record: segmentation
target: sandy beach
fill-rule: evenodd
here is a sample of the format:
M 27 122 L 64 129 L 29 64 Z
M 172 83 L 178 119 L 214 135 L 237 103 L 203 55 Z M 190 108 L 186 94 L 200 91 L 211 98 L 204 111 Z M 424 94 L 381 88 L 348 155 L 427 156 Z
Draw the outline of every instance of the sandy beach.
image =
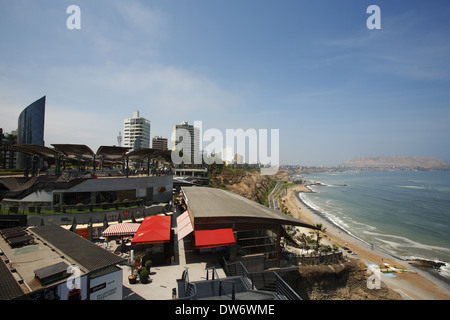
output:
M 321 214 L 305 205 L 298 196 L 298 192 L 311 192 L 305 185 L 299 185 L 289 189 L 285 196 L 281 198 L 286 206 L 293 216 L 307 223 L 314 224 L 321 223 L 326 229 L 326 237 L 320 242 L 326 244 L 344 246 L 357 253 L 355 255 L 345 253 L 352 258 L 361 259 L 366 265 L 371 264 L 381 265 L 388 264 L 391 266 L 403 267 L 407 269 L 407 272 L 399 273 L 395 273 L 395 277 L 388 277 L 382 274 L 381 279 L 389 288 L 394 290 L 400 294 L 403 299 L 424 300 L 450 300 L 450 286 L 446 283 L 441 281 L 428 272 L 413 266 L 406 261 L 400 259 L 392 256 L 385 252 L 374 248 L 353 236 L 337 226 Z M 305 229 L 300 231 L 308 234 L 309 229 Z

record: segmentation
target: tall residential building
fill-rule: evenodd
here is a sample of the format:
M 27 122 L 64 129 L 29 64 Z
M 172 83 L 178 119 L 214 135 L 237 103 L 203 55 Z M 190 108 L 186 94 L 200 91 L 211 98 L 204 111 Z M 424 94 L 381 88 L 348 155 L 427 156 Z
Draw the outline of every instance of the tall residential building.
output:
M 166 150 L 168 149 L 168 139 L 166 138 L 162 138 L 162 136 L 155 136 L 152 140 L 152 147 L 153 149 Z
M 35 144 L 43 146 L 44 144 L 44 125 L 45 111 L 46 95 L 31 104 L 22 111 L 18 119 L 18 123 L 17 144 Z M 31 167 L 31 158 L 23 153 L 17 153 L 17 169 L 23 169 L 27 168 L 27 160 L 28 162 L 28 167 Z
M 178 149 L 179 150 L 183 150 L 183 156 L 186 158 L 182 161 L 186 164 L 201 164 L 201 156 L 199 148 L 200 130 L 192 125 L 189 125 L 187 121 L 185 121 L 178 125 L 173 126 L 172 137 L 172 150 Z M 190 154 L 190 157 L 186 157 L 186 154 Z M 187 135 L 183 140 L 184 133 Z
M 3 150 L 1 151 L 0 152 L 0 169 L 15 169 L 16 167 L 16 159 L 17 153 L 13 151 L 7 150 Z M 17 144 L 17 130 L 15 130 L 10 133 L 3 133 L 3 129 L 1 127 L 0 130 L 0 146 L 4 146 L 13 145 Z
M 124 119 L 123 134 L 123 147 L 128 147 L 132 150 L 144 149 L 145 148 L 150 148 L 150 121 L 144 118 L 139 116 L 139 111 L 133 111 L 133 117 Z

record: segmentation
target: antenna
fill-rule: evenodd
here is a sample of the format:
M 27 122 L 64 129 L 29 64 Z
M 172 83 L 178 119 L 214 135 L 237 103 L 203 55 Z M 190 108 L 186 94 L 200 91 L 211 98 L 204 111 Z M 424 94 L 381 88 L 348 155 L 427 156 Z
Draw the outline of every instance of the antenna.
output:
M 119 130 L 119 135 L 117 137 L 117 141 L 120 148 L 121 146 L 122 140 L 122 136 L 120 131 Z

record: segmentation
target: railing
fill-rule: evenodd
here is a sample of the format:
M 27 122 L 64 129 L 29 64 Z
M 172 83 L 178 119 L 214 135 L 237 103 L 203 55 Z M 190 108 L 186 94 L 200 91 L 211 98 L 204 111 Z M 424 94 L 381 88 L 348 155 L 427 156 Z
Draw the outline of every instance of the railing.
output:
M 211 270 L 211 280 L 214 280 L 219 279 L 219 277 L 217 271 L 215 267 L 211 267 L 206 269 L 207 274 L 206 277 L 208 281 L 209 279 L 210 281 L 209 276 Z
M 290 300 L 302 300 L 300 296 L 274 271 L 269 271 L 258 273 L 249 273 L 241 261 L 229 263 L 223 258 L 224 269 L 227 275 L 232 276 L 241 276 L 247 281 L 243 281 L 248 285 L 249 290 L 253 290 L 256 288 L 269 291 L 275 292 L 278 298 L 282 299 L 284 298 Z
M 276 279 L 276 292 L 277 294 L 281 294 L 287 298 L 289 300 L 302 300 L 300 296 L 279 276 L 276 272 L 272 271 L 275 275 Z
M 231 300 L 236 300 L 236 295 L 235 282 L 232 280 L 220 280 L 219 283 L 219 296 L 226 295 L 228 295 L 227 294 L 224 289 L 223 284 L 230 284 L 232 285 Z
M 223 256 L 223 267 L 226 274 L 230 276 L 242 276 L 244 281 L 243 281 L 248 290 L 254 290 L 255 288 L 254 283 L 253 285 L 252 277 L 250 273 L 242 263 L 241 261 L 230 263 L 227 262 Z
M 119 210 L 127 210 L 139 207 L 148 203 L 141 199 L 133 200 L 117 202 L 106 202 L 99 204 L 90 204 L 80 203 L 73 205 L 52 205 L 36 203 L 18 204 L 18 202 L 3 203 L 0 208 L 2 214 L 53 214 L 76 213 L 105 212 Z
M 182 276 L 182 280 L 184 283 L 184 297 L 178 298 L 180 300 L 195 300 L 197 296 L 197 289 L 195 284 L 189 282 L 189 278 L 188 269 L 185 269 L 183 272 Z
M 344 259 L 342 251 L 335 251 L 329 252 L 316 254 L 298 255 L 293 254 L 290 258 L 290 261 L 300 265 L 310 265 L 331 264 L 340 262 Z

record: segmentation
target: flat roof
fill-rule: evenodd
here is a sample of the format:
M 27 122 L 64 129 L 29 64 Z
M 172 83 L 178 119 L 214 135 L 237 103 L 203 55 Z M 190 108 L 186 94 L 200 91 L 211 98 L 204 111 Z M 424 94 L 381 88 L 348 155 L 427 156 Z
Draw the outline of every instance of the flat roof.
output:
M 283 213 L 274 210 L 236 194 L 225 190 L 207 187 L 182 187 L 182 191 L 185 195 L 186 203 L 193 218 L 195 224 L 207 221 L 210 223 L 214 221 L 218 222 L 245 223 L 258 223 L 271 224 L 292 225 L 314 229 L 317 229 L 312 225 L 308 224 L 300 220 Z
M 35 274 L 41 281 L 49 277 L 56 276 L 54 275 L 66 272 L 69 265 L 64 262 L 58 262 L 58 263 L 35 270 L 34 271 Z
M 126 260 L 101 248 L 89 241 L 72 232 L 68 231 L 61 227 L 56 225 L 48 225 L 46 226 L 32 227 L 27 230 L 39 237 L 43 238 L 58 250 L 69 257 L 90 272 L 121 263 Z

